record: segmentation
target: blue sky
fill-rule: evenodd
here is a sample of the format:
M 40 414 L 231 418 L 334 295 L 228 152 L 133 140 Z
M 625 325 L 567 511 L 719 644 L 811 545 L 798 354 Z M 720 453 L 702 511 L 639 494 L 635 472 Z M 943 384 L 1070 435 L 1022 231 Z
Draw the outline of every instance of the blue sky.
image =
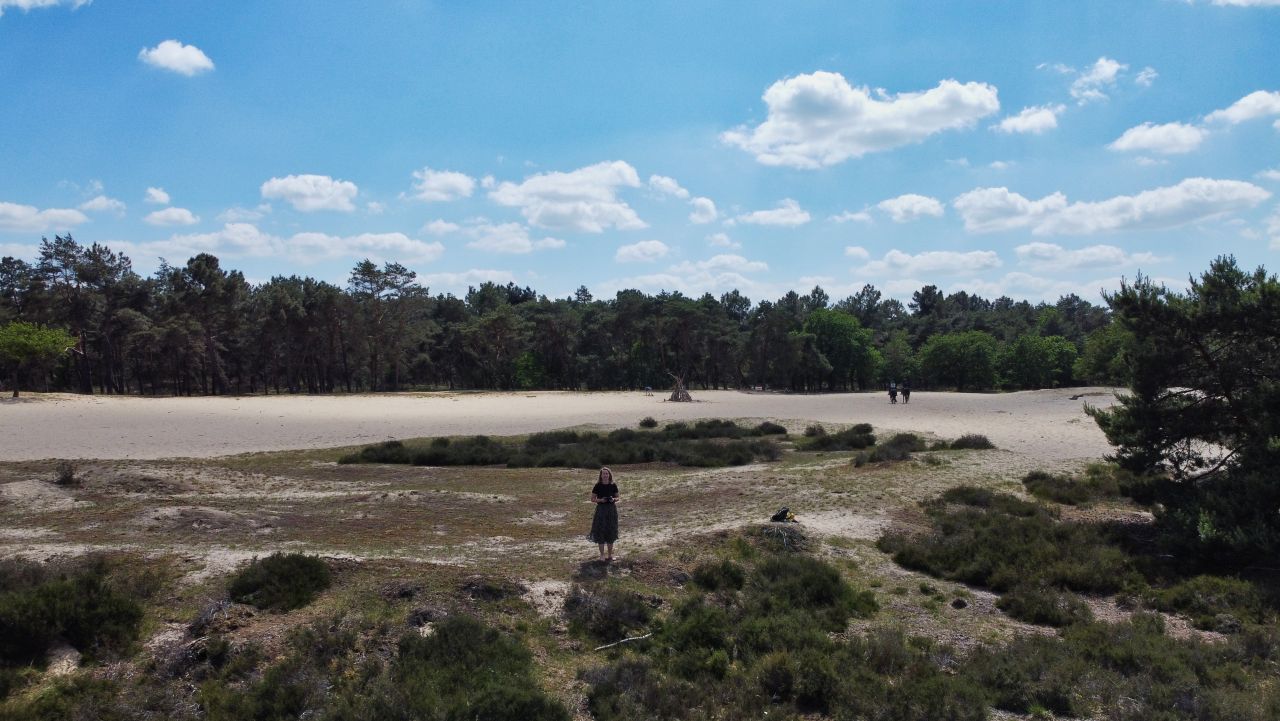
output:
M 559 297 L 584 284 L 599 296 L 627 287 L 718 293 L 736 287 L 757 301 L 820 284 L 837 299 L 868 283 L 903 298 L 922 285 L 1039 300 L 1074 291 L 1089 299 L 1140 271 L 1178 286 L 1220 253 L 1232 252 L 1246 265 L 1276 265 L 1280 239 L 1280 0 L 698 3 L 313 2 L 0 0 L 0 254 L 32 259 L 41 236 L 64 232 L 128 252 L 140 273 L 210 251 L 255 282 L 296 272 L 342 283 L 361 257 L 404 262 L 434 291 L 459 292 L 483 280 L 513 281 Z

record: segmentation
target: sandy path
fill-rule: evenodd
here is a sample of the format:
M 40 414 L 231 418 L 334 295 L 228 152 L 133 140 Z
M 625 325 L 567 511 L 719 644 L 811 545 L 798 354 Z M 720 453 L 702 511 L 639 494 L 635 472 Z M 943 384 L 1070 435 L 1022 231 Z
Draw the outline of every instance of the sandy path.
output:
M 914 393 L 911 405 L 889 405 L 884 394 L 787 395 L 728 391 L 695 391 L 696 404 L 665 403 L 661 394 L 566 392 L 185 398 L 88 397 L 58 394 L 0 401 L 0 461 L 51 458 L 148 459 L 175 457 L 212 457 L 248 452 L 327 447 L 409 437 L 476 434 L 507 435 L 586 424 L 629 426 L 650 415 L 661 421 L 712 417 L 793 419 L 837 423 L 868 422 L 880 429 L 916 430 L 950 438 L 968 432 L 984 433 L 1000 447 L 1042 459 L 1098 458 L 1110 449 L 1100 431 L 1082 411 L 1084 401 L 1104 406 L 1113 400 L 1108 389 L 1074 389 L 997 394 Z

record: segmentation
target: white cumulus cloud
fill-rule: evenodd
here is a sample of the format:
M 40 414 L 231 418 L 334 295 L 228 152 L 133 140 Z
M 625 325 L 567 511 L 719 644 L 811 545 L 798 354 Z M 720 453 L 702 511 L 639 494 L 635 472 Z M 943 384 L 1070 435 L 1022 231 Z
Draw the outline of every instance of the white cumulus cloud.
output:
M 507 270 L 485 269 L 470 269 L 459 272 L 444 272 L 421 275 L 417 278 L 423 286 L 455 291 L 464 292 L 470 287 L 487 282 L 505 285 L 516 281 L 513 273 Z
M 1277 168 L 1267 169 L 1254 174 L 1257 178 L 1270 181 L 1275 181 L 1280 182 L 1280 167 Z
M 1144 87 L 1150 87 L 1159 76 L 1158 72 L 1154 68 L 1147 66 L 1140 71 L 1134 79 L 1135 84 Z
M 187 225 L 196 224 L 200 220 L 189 209 L 177 207 L 169 207 L 149 213 L 144 219 L 147 224 L 158 226 Z
M 455 223 L 440 219 L 436 219 L 425 224 L 422 228 L 422 232 L 434 235 L 446 235 L 458 231 L 461 226 Z
M 171 39 L 163 41 L 153 48 L 143 48 L 139 53 L 138 58 L 149 65 L 188 76 L 193 76 L 203 72 L 212 71 L 215 67 L 213 62 L 204 52 L 194 45 L 186 45 L 176 40 Z
M 704 197 L 694 197 L 690 202 L 692 210 L 689 216 L 690 223 L 699 224 L 706 224 L 715 221 L 718 217 L 718 212 L 715 204 L 711 199 Z
M 1202 178 L 1188 178 L 1175 185 L 1144 191 L 1132 196 L 1122 195 L 1099 201 L 1069 203 L 1061 192 L 1034 201 L 1004 188 L 979 188 L 961 195 L 952 202 L 963 218 L 966 230 L 973 232 L 987 232 L 1027 228 L 1035 235 L 1085 235 L 1110 231 L 1170 228 L 1256 206 L 1271 196 L 1269 192 L 1248 182 Z
M 764 92 L 763 99 L 768 109 L 768 118 L 754 129 L 743 126 L 721 133 L 721 141 L 751 153 L 761 164 L 811 169 L 832 165 L 873 152 L 884 151 L 920 141 L 942 131 L 972 128 L 977 121 L 1000 110 L 996 87 L 984 83 L 944 80 L 930 90 L 892 95 L 880 90 L 852 86 L 840 73 L 819 71 L 778 80 Z
M 711 246 L 735 249 L 741 248 L 741 243 L 735 241 L 725 233 L 719 232 L 707 236 L 707 241 Z
M 611 227 L 622 230 L 645 228 L 647 224 L 640 219 L 632 208 L 618 197 L 618 189 L 640 187 L 640 180 L 634 168 L 623 160 L 599 163 L 568 172 L 551 172 L 530 176 L 520 183 L 501 182 L 489 194 L 490 198 L 501 205 L 519 208 L 521 213 L 532 225 L 552 229 L 599 233 Z
M 144 201 L 151 204 L 167 205 L 170 201 L 170 195 L 161 188 L 155 187 L 148 187 L 145 192 Z
M 1006 134 L 1040 134 L 1056 128 L 1058 124 L 1057 116 L 1065 110 L 1065 106 L 1058 104 L 1054 105 L 1036 106 L 1024 108 L 1019 114 L 1002 119 L 997 125 L 992 126 L 993 129 Z
M 903 223 L 926 217 L 941 217 L 944 213 L 944 207 L 937 199 L 917 194 L 905 194 L 900 196 L 882 201 L 877 204 L 877 208 L 889 215 L 894 222 Z
M 93 0 L 0 0 L 0 16 L 2 16 L 5 10 L 9 8 L 14 8 L 25 12 L 35 9 L 53 7 L 61 5 L 65 5 L 74 10 L 86 5 L 90 4 Z
M 650 189 L 662 195 L 669 195 L 681 199 L 688 199 L 690 195 L 689 191 L 679 185 L 675 179 L 666 176 L 656 175 L 651 175 L 648 182 Z
M 1221 122 L 1234 125 L 1258 118 L 1280 115 L 1280 91 L 1271 92 L 1258 90 L 1245 96 L 1228 107 L 1212 112 L 1205 117 L 1207 122 Z
M 773 226 L 798 226 L 808 223 L 811 219 L 810 213 L 801 208 L 798 202 L 793 199 L 787 198 L 780 202 L 777 208 L 765 210 L 759 210 L 737 216 L 735 221 L 749 224 Z
M 354 182 L 335 179 L 327 175 L 301 174 L 282 177 L 274 177 L 262 184 L 260 191 L 263 198 L 286 200 L 297 210 L 305 212 L 328 210 L 351 212 L 355 210 L 353 200 L 358 193 L 358 188 Z
M 1051 271 L 1074 270 L 1088 268 L 1118 268 L 1135 267 L 1142 264 L 1158 262 L 1162 259 L 1151 253 L 1129 253 L 1118 247 L 1111 245 L 1094 245 L 1073 249 L 1068 249 L 1054 243 L 1034 242 L 1015 247 L 1015 253 L 1020 263 L 1040 271 Z
M 444 253 L 444 246 L 437 241 L 422 241 L 398 232 L 384 233 L 364 233 L 347 236 L 338 236 L 315 232 L 295 234 L 284 242 L 284 251 L 296 259 L 304 261 L 349 257 L 366 257 L 377 260 L 410 263 L 432 262 Z
M 20 232 L 42 232 L 50 230 L 59 231 L 66 230 L 89 221 L 88 217 L 78 210 L 72 209 L 39 209 L 33 206 L 4 202 L 0 202 L 0 230 Z
M 110 212 L 121 215 L 125 212 L 126 206 L 122 201 L 103 195 L 99 195 L 83 203 L 78 206 L 80 210 L 96 212 Z
M 487 222 L 480 222 L 467 227 L 464 231 L 473 239 L 467 245 L 471 248 L 487 252 L 507 254 L 527 254 L 535 250 L 563 248 L 566 244 L 564 240 L 548 237 L 536 240 L 531 238 L 527 227 L 520 223 L 491 224 Z
M 844 253 L 845 257 L 854 258 L 860 260 L 868 260 L 870 257 L 870 253 L 866 248 L 859 246 L 846 246 Z
M 912 254 L 895 249 L 887 252 L 881 260 L 872 261 L 857 269 L 858 273 L 870 276 L 904 276 L 909 277 L 939 275 L 949 275 L 983 271 L 999 267 L 1003 264 L 996 251 L 970 251 L 966 252 L 944 251 L 928 251 Z
M 1081 105 L 1094 101 L 1104 100 L 1108 98 L 1107 91 L 1116 84 L 1120 72 L 1126 70 L 1129 66 L 1104 56 L 1098 59 L 1092 66 L 1080 73 L 1071 85 L 1070 93 Z
M 856 222 L 863 223 L 874 223 L 873 219 L 870 213 L 865 209 L 857 212 L 843 211 L 842 213 L 830 216 L 829 220 L 836 223 Z
M 447 202 L 471 196 L 476 186 L 475 179 L 461 172 L 434 170 L 428 167 L 413 172 L 414 183 L 412 197 L 418 200 L 430 202 Z
M 655 240 L 647 240 L 619 247 L 615 254 L 615 261 L 620 262 L 653 262 L 666 256 L 669 251 L 669 247 L 661 241 Z
M 762 261 L 752 261 L 740 255 L 732 254 L 718 254 L 708 259 L 700 261 L 687 261 L 671 266 L 668 270 L 673 273 L 718 272 L 750 273 L 768 270 L 768 264 Z
M 1151 152 L 1162 154 L 1183 154 L 1196 150 L 1207 136 L 1209 132 L 1200 127 L 1176 122 L 1159 125 L 1148 122 L 1125 131 L 1120 138 L 1110 144 L 1109 148 L 1116 151 Z

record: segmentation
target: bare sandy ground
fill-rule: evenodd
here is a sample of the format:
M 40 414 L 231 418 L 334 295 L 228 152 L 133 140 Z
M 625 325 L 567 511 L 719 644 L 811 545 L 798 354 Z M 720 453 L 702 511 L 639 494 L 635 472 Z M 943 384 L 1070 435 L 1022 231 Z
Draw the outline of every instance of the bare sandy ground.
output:
M 662 421 L 715 417 L 777 419 L 798 428 L 808 421 L 835 423 L 871 422 L 878 430 L 909 430 L 951 437 L 971 432 L 986 434 L 998 447 L 1043 460 L 1098 458 L 1110 450 L 1096 424 L 1083 413 L 1084 402 L 1107 406 L 1113 401 L 1112 388 L 1076 388 L 1000 394 L 914 393 L 910 404 L 890 405 L 884 393 L 795 395 L 726 391 L 694 391 L 695 404 L 665 403 L 663 394 L 542 392 L 528 393 L 465 393 L 186 398 L 91 397 L 55 394 L 0 401 L 0 462 L 52 458 L 149 459 L 180 457 L 213 457 L 251 452 L 330 447 L 412 437 L 479 434 L 510 435 L 581 425 L 632 426 L 647 415 Z

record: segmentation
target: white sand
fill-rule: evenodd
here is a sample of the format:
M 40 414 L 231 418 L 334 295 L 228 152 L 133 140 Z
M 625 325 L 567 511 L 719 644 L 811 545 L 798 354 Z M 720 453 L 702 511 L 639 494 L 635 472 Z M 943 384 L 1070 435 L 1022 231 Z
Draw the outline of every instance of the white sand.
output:
M 808 420 L 830 423 L 870 422 L 879 430 L 911 430 L 951 438 L 969 432 L 986 434 L 998 447 L 1044 459 L 1099 458 L 1110 449 L 1095 423 L 1083 413 L 1083 404 L 1108 405 L 1114 400 L 1110 389 L 1073 389 L 996 394 L 914 393 L 910 405 L 890 405 L 883 393 L 802 395 L 693 390 L 696 403 L 665 403 L 664 394 L 543 392 L 529 393 L 467 393 L 185 398 L 90 397 L 60 394 L 0 401 L 0 461 L 52 458 L 146 459 L 177 457 L 210 457 L 250 452 L 339 446 L 410 437 L 477 434 L 508 435 L 589 424 L 632 427 L 647 415 L 662 421 L 701 418 L 771 418 L 790 423 L 798 431 Z

